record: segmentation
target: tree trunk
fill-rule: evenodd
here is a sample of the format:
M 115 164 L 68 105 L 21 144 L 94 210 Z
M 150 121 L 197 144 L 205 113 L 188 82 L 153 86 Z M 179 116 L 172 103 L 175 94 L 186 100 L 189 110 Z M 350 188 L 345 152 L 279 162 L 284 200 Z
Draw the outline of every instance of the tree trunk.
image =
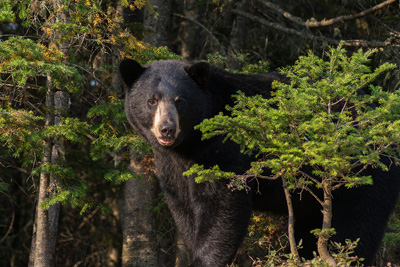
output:
M 235 8 L 240 8 L 240 6 L 237 7 L 239 1 L 235 0 L 228 0 L 228 11 L 225 16 L 226 16 L 225 20 L 227 25 L 232 25 L 231 29 L 229 47 L 227 52 L 229 68 L 232 69 L 240 69 L 242 63 L 237 61 L 237 55 L 245 51 L 246 45 L 246 41 L 248 37 L 247 23 L 246 19 L 240 16 L 236 16 L 232 14 L 231 10 Z
M 47 199 L 47 191 L 49 186 L 50 174 L 43 170 L 40 175 L 39 188 L 39 192 L 36 213 L 36 217 L 34 229 L 32 246 L 31 251 L 29 266 L 33 266 L 37 267 L 41 266 L 46 267 L 51 266 L 49 254 L 49 228 L 48 211 L 43 208 L 42 203 Z M 52 108 L 54 105 L 54 96 L 50 74 L 47 77 L 47 82 L 46 105 L 50 108 L 46 116 L 45 126 L 49 126 L 53 124 L 54 118 Z M 44 155 L 42 160 L 42 164 L 50 164 L 52 155 L 52 142 L 48 139 L 44 139 Z
M 288 209 L 288 230 L 289 240 L 290 250 L 296 259 L 299 259 L 296 240 L 295 241 L 294 221 L 294 214 L 293 207 L 291 199 L 291 195 L 287 187 L 286 179 L 282 178 L 282 182 L 286 199 L 286 201 Z
M 42 171 L 40 175 L 39 193 L 32 240 L 29 266 L 55 266 L 55 256 L 60 208 L 60 202 L 51 206 L 45 211 L 41 204 L 46 200 L 48 196 L 57 191 L 57 178 L 47 171 Z M 48 112 L 46 116 L 45 126 L 58 125 L 61 121 L 60 116 L 62 112 L 68 109 L 69 103 L 69 99 L 66 92 L 58 91 L 54 94 L 50 74 L 47 77 L 47 83 L 46 104 L 48 108 Z M 65 151 L 62 142 L 55 140 L 45 139 L 44 151 L 44 155 L 42 160 L 42 164 L 63 164 Z
M 120 203 L 122 232 L 123 236 L 122 253 L 122 266 L 126 267 L 130 266 L 139 267 L 154 267 L 158 266 L 158 257 L 156 249 L 156 239 L 155 220 L 152 209 L 156 198 L 156 189 L 154 176 L 154 172 L 150 172 L 146 169 L 150 166 L 144 166 L 144 161 L 131 151 L 130 167 L 131 171 L 138 174 L 143 178 L 140 180 L 133 180 L 127 181 L 124 185 L 123 195 Z M 117 69 L 113 74 L 112 85 L 114 89 L 122 88 L 122 82 Z M 117 66 L 120 60 L 117 45 L 113 49 L 113 65 Z M 115 16 L 122 17 L 123 11 L 122 5 L 118 4 L 116 8 L 116 12 Z M 121 160 L 121 153 L 117 153 L 113 160 L 116 168 Z M 154 166 L 150 167 L 154 170 Z
M 31 251 L 31 253 L 34 253 L 33 262 L 33 266 L 38 267 L 46 267 L 50 266 L 49 248 L 48 244 L 49 236 L 49 231 L 48 211 L 41 207 L 42 203 L 46 200 L 47 196 L 47 192 L 49 179 L 49 174 L 43 171 L 40 176 L 39 193 L 38 201 L 37 206 L 37 219 L 35 223 L 36 225 L 36 242 L 34 246 Z M 45 154 L 43 158 L 43 162 L 46 163 L 50 162 L 51 154 L 51 146 L 50 141 L 45 141 Z
M 158 189 L 156 182 L 154 170 L 153 159 L 145 156 L 141 155 L 140 151 L 131 151 L 131 162 L 130 167 L 133 172 L 141 176 L 141 180 L 130 180 L 125 183 L 123 201 L 123 215 L 122 219 L 123 237 L 122 262 L 122 266 L 148 267 L 155 266 L 159 266 L 157 250 L 155 219 L 152 209 L 154 207 Z M 145 37 L 145 41 L 156 46 L 163 46 L 169 44 L 171 24 L 172 24 L 172 7 L 173 1 L 150 0 L 150 4 L 154 9 L 152 12 L 148 7 L 145 11 L 144 26 L 153 31 Z
M 181 28 L 181 39 L 182 45 L 181 54 L 184 59 L 189 60 L 193 59 L 197 53 L 196 49 L 199 42 L 200 27 L 196 24 L 189 20 L 183 20 Z M 196 6 L 199 2 L 196 0 L 184 0 L 183 12 L 184 16 L 193 20 L 198 21 L 200 16 L 199 15 L 199 10 Z
M 150 8 L 146 7 L 144 14 L 144 26 L 152 32 L 145 36 L 144 41 L 156 46 L 166 46 L 170 44 L 170 36 L 172 25 L 172 18 L 173 0 L 150 0 L 150 4 L 154 10 L 150 10 Z
M 50 266 L 56 266 L 55 262 L 56 248 L 58 229 L 59 217 L 61 206 L 60 202 L 50 206 L 48 211 L 49 227 L 49 238 L 48 251 L 50 259 Z M 54 125 L 59 125 L 61 122 L 61 115 L 69 110 L 69 97 L 67 92 L 57 91 L 54 95 L 54 109 L 55 107 Z M 62 165 L 65 160 L 65 150 L 63 142 L 59 140 L 54 140 L 53 143 L 51 158 L 51 163 L 55 165 Z M 57 177 L 51 174 L 50 179 L 50 184 L 49 189 L 50 195 L 56 193 L 58 185 Z
M 158 266 L 158 259 L 156 249 L 156 239 L 155 220 L 153 211 L 154 203 L 157 193 L 155 184 L 154 167 L 152 162 L 152 158 L 148 157 L 143 158 L 135 152 L 131 152 L 131 161 L 130 168 L 143 178 L 127 181 L 125 185 L 124 196 L 124 203 L 123 234 L 123 241 L 122 266 L 149 267 Z
M 322 185 L 322 187 L 324 194 L 324 200 L 322 204 L 323 223 L 320 235 L 318 237 L 317 246 L 318 252 L 321 258 L 327 261 L 330 266 L 336 266 L 336 262 L 329 252 L 328 245 L 329 240 L 331 236 L 331 232 L 330 232 L 333 213 L 332 215 L 332 201 L 331 188 L 330 186 Z

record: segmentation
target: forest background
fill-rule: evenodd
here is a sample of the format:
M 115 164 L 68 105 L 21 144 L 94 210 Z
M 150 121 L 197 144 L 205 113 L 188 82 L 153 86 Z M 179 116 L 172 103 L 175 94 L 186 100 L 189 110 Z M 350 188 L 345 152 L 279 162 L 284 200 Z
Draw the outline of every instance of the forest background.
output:
M 121 58 L 133 58 L 142 63 L 165 59 L 207 60 L 224 68 L 247 73 L 272 71 L 291 64 L 310 50 L 322 57 L 328 46 L 337 46 L 342 39 L 349 54 L 359 49 L 379 48 L 372 58 L 373 67 L 389 61 L 400 67 L 400 10 L 398 1 L 344 0 L 272 0 L 211 0 L 207 1 L 139 0 L 134 1 L 66 0 L 0 0 L 0 214 L 0 266 L 187 266 L 186 254 L 157 186 L 150 148 L 130 130 L 123 112 L 123 86 L 116 69 Z M 255 214 L 245 243 L 241 249 L 236 263 L 243 267 L 268 253 L 281 250 L 285 242 L 284 218 L 267 217 L 262 214 Z M 384 266 L 389 262 L 400 263 L 400 218 L 397 212 L 393 216 L 377 259 L 377 265 Z M 397 69 L 380 78 L 380 84 L 389 91 L 400 86 L 400 73 Z

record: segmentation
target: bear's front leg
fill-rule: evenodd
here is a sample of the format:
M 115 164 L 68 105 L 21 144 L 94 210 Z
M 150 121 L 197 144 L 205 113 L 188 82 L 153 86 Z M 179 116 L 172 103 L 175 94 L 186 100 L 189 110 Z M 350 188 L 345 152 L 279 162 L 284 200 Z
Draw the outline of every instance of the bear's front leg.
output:
M 244 191 L 236 192 L 231 192 L 227 187 L 224 181 L 211 183 L 195 184 L 192 193 L 191 203 L 192 205 L 194 218 L 194 239 L 187 241 L 192 243 L 193 252 L 192 253 L 192 266 L 196 267 L 211 266 L 225 266 L 232 262 L 241 243 L 246 233 L 251 214 L 251 194 Z

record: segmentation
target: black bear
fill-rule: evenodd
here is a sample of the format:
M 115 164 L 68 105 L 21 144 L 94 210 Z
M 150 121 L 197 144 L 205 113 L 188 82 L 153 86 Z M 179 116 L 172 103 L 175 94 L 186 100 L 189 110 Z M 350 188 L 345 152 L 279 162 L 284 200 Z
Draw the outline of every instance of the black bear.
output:
M 202 121 L 224 111 L 226 106 L 234 104 L 231 95 L 240 90 L 249 96 L 259 94 L 268 97 L 272 81 L 283 78 L 275 73 L 260 75 L 250 75 L 234 74 L 204 62 L 192 63 L 180 61 L 162 61 L 143 66 L 133 60 L 126 59 L 119 66 L 121 76 L 127 87 L 125 109 L 127 119 L 137 133 L 150 143 L 154 151 L 155 162 L 160 185 L 177 226 L 182 235 L 192 262 L 192 266 L 224 266 L 231 263 L 246 233 L 252 210 L 257 209 L 269 212 L 285 214 L 287 209 L 281 181 L 263 180 L 254 185 L 250 183 L 251 191 L 233 191 L 227 188 L 227 181 L 220 180 L 216 182 L 195 183 L 194 178 L 181 175 L 195 163 L 209 167 L 217 165 L 223 170 L 243 174 L 249 167 L 252 158 L 241 154 L 238 145 L 229 141 L 222 143 L 222 137 L 202 141 L 200 132 L 193 128 Z M 332 239 L 342 242 L 347 238 L 353 240 L 360 239 L 356 254 L 365 259 L 364 264 L 371 265 L 382 238 L 390 214 L 394 208 L 400 189 L 400 168 L 392 168 L 387 173 L 377 169 L 366 170 L 364 175 L 372 175 L 375 185 L 335 191 L 334 198 L 333 225 L 337 233 Z M 303 248 L 299 253 L 309 258 L 316 249 L 316 239 L 309 231 L 321 227 L 321 208 L 317 202 L 303 193 L 301 199 L 294 194 L 296 241 L 303 240 Z

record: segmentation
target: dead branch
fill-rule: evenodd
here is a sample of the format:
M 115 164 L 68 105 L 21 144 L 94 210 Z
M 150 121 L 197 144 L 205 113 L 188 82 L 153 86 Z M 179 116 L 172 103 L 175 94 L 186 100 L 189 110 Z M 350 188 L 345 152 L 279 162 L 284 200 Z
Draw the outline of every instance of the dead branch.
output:
M 310 28 L 330 26 L 330 25 L 338 23 L 342 23 L 349 20 L 353 20 L 367 15 L 373 12 L 383 8 L 397 1 L 398 0 L 388 0 L 375 6 L 363 11 L 353 15 L 345 15 L 333 18 L 327 20 L 317 21 L 312 21 L 308 20 L 305 22 L 299 17 L 295 16 L 284 10 L 277 5 L 265 0 L 256 0 L 259 2 L 263 4 L 263 5 L 276 11 L 286 18 L 295 23 L 304 27 Z
M 299 36 L 300 37 L 310 39 L 310 40 L 337 46 L 341 41 L 329 38 L 321 36 L 317 36 L 307 31 L 298 31 L 294 29 L 288 28 L 280 24 L 268 21 L 252 14 L 251 13 L 236 9 L 232 9 L 232 13 L 249 19 L 255 22 L 257 22 L 266 26 L 285 33 Z M 370 48 L 386 47 L 389 46 L 396 47 L 400 47 L 400 43 L 394 41 L 399 40 L 395 36 L 391 36 L 385 41 L 379 41 L 355 40 L 344 40 L 344 45 L 347 46 Z

